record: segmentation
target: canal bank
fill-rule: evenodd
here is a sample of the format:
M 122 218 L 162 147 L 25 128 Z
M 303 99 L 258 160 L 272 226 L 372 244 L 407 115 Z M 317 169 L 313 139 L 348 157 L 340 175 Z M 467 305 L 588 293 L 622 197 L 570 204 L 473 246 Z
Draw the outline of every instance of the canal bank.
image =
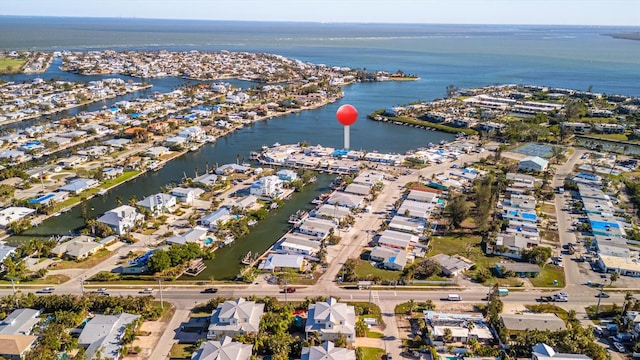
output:
M 183 275 L 179 280 L 234 280 L 244 266 L 241 261 L 249 251 L 253 254 L 261 255 L 288 231 L 292 225 L 288 223 L 289 216 L 300 209 L 309 211 L 316 206 L 310 202 L 321 193 L 331 192 L 330 184 L 336 175 L 319 174 L 315 183 L 308 184 L 299 192 L 294 192 L 289 199 L 285 200 L 282 206 L 269 212 L 269 216 L 257 224 L 247 236 L 236 240 L 229 245 L 216 250 L 214 259 L 204 261 L 208 267 L 196 277 Z

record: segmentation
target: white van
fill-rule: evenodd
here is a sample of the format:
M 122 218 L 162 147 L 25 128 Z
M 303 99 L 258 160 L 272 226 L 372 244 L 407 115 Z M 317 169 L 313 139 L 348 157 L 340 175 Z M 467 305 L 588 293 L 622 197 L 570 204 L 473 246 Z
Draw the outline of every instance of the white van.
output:
M 461 299 L 460 295 L 456 294 L 449 294 L 447 299 L 449 300 L 447 301 L 461 301 Z

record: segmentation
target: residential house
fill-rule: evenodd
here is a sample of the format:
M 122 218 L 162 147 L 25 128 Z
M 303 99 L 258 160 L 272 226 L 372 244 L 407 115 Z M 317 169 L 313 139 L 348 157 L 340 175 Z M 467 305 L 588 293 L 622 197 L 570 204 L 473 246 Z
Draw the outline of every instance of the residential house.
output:
M 228 164 L 225 164 L 219 167 L 215 170 L 215 173 L 219 175 L 230 175 L 236 173 L 240 174 L 244 174 L 248 173 L 251 169 L 251 167 L 232 163 Z
M 399 249 L 395 249 L 378 246 L 374 247 L 368 257 L 373 261 L 380 262 L 385 269 L 396 270 L 403 270 L 407 263 L 407 252 L 403 250 Z
M 253 301 L 248 301 L 243 298 L 239 298 L 235 300 L 229 300 L 219 304 L 211 316 L 207 336 L 208 341 L 220 338 L 224 336 L 232 336 L 243 334 L 257 333 L 259 330 L 259 324 L 264 311 L 264 304 L 260 304 Z
M 239 207 L 240 209 L 247 210 L 251 209 L 255 207 L 259 204 L 258 202 L 258 198 L 253 195 L 249 195 L 239 199 L 235 202 L 235 206 Z
M 427 191 L 417 190 L 411 190 L 407 196 L 407 200 L 412 200 L 420 202 L 431 203 L 437 203 L 439 198 L 437 193 Z
M 148 210 L 156 216 L 165 213 L 171 213 L 175 210 L 177 201 L 176 197 L 172 195 L 163 193 L 157 193 L 157 194 L 148 196 L 142 200 L 137 202 L 136 205 L 144 208 Z
M 453 342 L 467 343 L 470 339 L 474 339 L 483 344 L 487 344 L 493 341 L 493 336 L 489 328 L 484 321 L 483 316 L 474 314 L 448 313 L 437 312 L 428 310 L 424 311 L 426 324 L 434 330 L 432 332 L 437 342 L 442 341 L 446 329 L 450 330 L 453 337 Z M 472 323 L 473 327 L 468 326 Z
M 541 172 L 546 170 L 549 164 L 547 160 L 537 156 L 533 156 L 531 157 L 527 157 L 519 161 L 519 170 L 530 171 L 534 171 Z
M 71 182 L 59 188 L 58 190 L 68 192 L 76 195 L 88 189 L 95 187 L 99 185 L 98 181 L 94 179 L 88 179 L 81 178 L 70 181 Z
M 343 192 L 334 192 L 326 201 L 327 204 L 334 205 L 342 206 L 350 208 L 362 208 L 364 204 L 364 196 L 360 195 L 351 194 Z
M 331 231 L 336 229 L 337 225 L 333 221 L 314 217 L 310 217 L 305 220 L 297 229 L 300 233 L 309 235 L 317 237 L 323 239 L 328 236 Z
M 425 230 L 427 223 L 424 219 L 407 217 L 396 215 L 390 221 L 388 225 L 390 230 L 392 230 L 416 234 L 421 234 Z
M 276 173 L 276 176 L 285 183 L 294 181 L 298 179 L 298 175 L 295 171 L 287 169 L 282 169 Z
M 352 214 L 351 210 L 349 208 L 341 206 L 323 204 L 314 210 L 312 210 L 310 214 L 315 217 L 320 218 L 332 218 L 338 220 L 336 221 L 341 221 L 345 216 Z
M 519 333 L 527 331 L 536 330 L 543 331 L 547 330 L 552 331 L 563 330 L 567 328 L 563 320 L 557 317 L 556 314 L 548 313 L 524 313 L 520 314 L 500 314 L 500 321 L 503 325 L 510 333 L 511 337 Z
M 5 244 L 0 244 L 0 264 L 8 257 L 15 253 L 16 249 L 16 248 L 9 246 L 3 245 Z
M 120 167 L 108 167 L 110 168 L 103 169 L 102 172 L 102 177 L 105 179 L 112 179 L 117 177 L 123 174 L 124 169 Z
M 176 136 L 170 136 L 164 139 L 164 146 L 171 148 L 172 147 L 181 147 L 186 145 L 188 140 L 184 137 Z
M 12 335 L 0 334 L 0 358 L 8 360 L 20 360 L 24 358 L 27 352 L 33 348 L 35 343 L 38 338 L 37 336 L 27 335 Z
M 94 237 L 84 235 L 80 235 L 70 240 L 59 244 L 51 250 L 51 253 L 59 257 L 65 256 L 75 260 L 85 258 L 91 256 L 104 247 L 102 243 L 96 242 Z
M 138 213 L 135 208 L 127 205 L 123 205 L 108 211 L 97 220 L 97 221 L 105 224 L 112 228 L 116 234 L 121 235 L 128 230 L 133 228 L 144 219 L 143 215 Z
M 41 315 L 42 311 L 28 308 L 23 308 L 21 309 L 17 309 L 11 312 L 7 317 L 0 321 L 0 335 L 30 335 L 34 326 L 41 320 L 37 317 Z
M 335 347 L 334 343 L 330 341 L 326 341 L 320 346 L 303 347 L 301 354 L 301 360 L 356 360 L 355 350 L 351 350 L 346 348 Z
M 204 226 L 214 231 L 217 229 L 219 225 L 223 224 L 233 218 L 228 207 L 220 207 L 220 208 L 200 219 L 199 223 Z
M 157 159 L 166 154 L 169 152 L 169 149 L 163 146 L 157 146 L 149 148 L 145 152 L 145 154 L 149 157 L 153 159 Z
M 408 250 L 409 246 L 418 243 L 419 239 L 417 236 L 409 233 L 395 231 L 393 230 L 384 230 L 380 236 L 377 241 L 378 245 L 389 248 L 392 248 L 404 250 Z
M 186 203 L 190 204 L 200 196 L 200 195 L 204 193 L 204 190 L 199 188 L 189 188 L 175 187 L 170 192 L 171 195 L 176 197 L 177 200 L 182 203 Z
M 257 180 L 251 185 L 250 190 L 250 194 L 256 196 L 260 198 L 276 198 L 280 197 L 283 193 L 282 186 L 283 182 L 276 176 L 272 175 L 263 177 Z
M 301 272 L 305 270 L 308 264 L 303 255 L 277 254 L 269 254 L 267 259 L 262 261 L 259 266 L 259 269 L 266 271 L 274 272 L 278 272 L 287 269 L 297 270 L 295 271 Z
M 471 268 L 474 264 L 473 262 L 459 255 L 450 256 L 445 254 L 438 254 L 430 258 L 440 264 L 443 273 L 447 276 L 458 276 L 460 272 L 466 271 Z
M 11 206 L 13 207 L 8 207 L 4 209 L 0 210 L 0 228 L 5 228 L 11 223 L 22 219 L 34 213 L 35 209 L 28 208 L 24 207 L 15 207 Z
M 371 192 L 371 186 L 367 185 L 352 183 L 351 182 L 344 190 L 344 192 L 348 194 L 352 194 L 362 196 L 366 196 L 370 194 Z
M 434 207 L 433 203 L 405 199 L 395 213 L 409 217 L 423 219 L 427 220 L 431 215 L 432 210 L 433 212 Z
M 199 244 L 203 242 L 207 237 L 208 233 L 208 229 L 201 227 L 197 226 L 193 228 L 182 234 L 176 235 L 169 237 L 166 241 L 167 244 L 178 244 L 182 245 L 193 242 Z
M 198 183 L 200 183 L 207 186 L 211 186 L 215 185 L 218 181 L 223 181 L 227 178 L 214 174 L 210 174 L 206 173 L 193 179 L 193 182 Z
M 316 254 L 320 249 L 321 243 L 317 237 L 312 236 L 299 233 L 290 233 L 285 234 L 279 241 L 279 245 L 278 246 L 280 250 L 286 253 L 291 254 L 308 255 L 312 256 Z
M 201 141 L 205 134 L 201 127 L 197 126 L 190 126 L 192 127 L 188 127 L 181 129 L 177 136 L 185 138 L 189 141 L 198 142 L 196 141 Z
M 325 302 L 319 302 L 309 305 L 308 314 L 305 326 L 305 332 L 308 336 L 317 331 L 320 335 L 320 339 L 324 341 L 331 341 L 339 338 L 341 334 L 345 335 L 348 344 L 353 344 L 356 338 L 355 329 L 355 323 L 356 319 L 354 307 L 346 304 L 338 302 L 339 301 L 332 297 Z
M 88 321 L 84 327 L 78 339 L 78 345 L 85 348 L 85 358 L 92 359 L 99 350 L 101 354 L 101 359 L 112 360 L 120 359 L 120 355 L 121 339 L 124 333 L 126 326 L 137 320 L 141 316 L 125 313 L 121 313 L 117 315 L 97 315 Z
M 558 353 L 550 346 L 543 343 L 539 343 L 532 347 L 532 355 L 531 360 L 592 360 L 590 357 L 582 354 L 566 353 Z
M 252 354 L 252 344 L 245 344 L 235 341 L 230 337 L 224 335 L 220 341 L 209 341 L 203 342 L 197 351 L 192 355 L 191 360 L 249 360 Z
M 522 251 L 539 245 L 540 241 L 538 237 L 529 237 L 519 234 L 501 233 L 496 236 L 496 243 L 493 249 L 493 254 L 504 256 L 511 258 L 518 259 L 522 259 Z

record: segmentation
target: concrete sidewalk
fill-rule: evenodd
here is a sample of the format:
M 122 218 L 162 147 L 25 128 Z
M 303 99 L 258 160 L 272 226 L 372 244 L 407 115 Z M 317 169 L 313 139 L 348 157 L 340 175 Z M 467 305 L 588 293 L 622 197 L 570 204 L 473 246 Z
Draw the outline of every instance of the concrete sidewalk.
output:
M 190 310 L 176 310 L 172 318 L 166 327 L 157 345 L 149 358 L 152 359 L 167 359 L 172 348 L 173 344 L 177 343 L 181 324 L 184 322 L 188 321 Z

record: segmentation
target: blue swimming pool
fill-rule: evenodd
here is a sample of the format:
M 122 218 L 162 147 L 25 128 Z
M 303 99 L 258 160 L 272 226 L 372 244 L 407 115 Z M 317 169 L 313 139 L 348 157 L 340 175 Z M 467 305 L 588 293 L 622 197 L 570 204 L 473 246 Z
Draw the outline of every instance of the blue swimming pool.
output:
M 207 245 L 211 245 L 213 243 L 213 239 L 211 238 L 207 238 L 204 240 L 204 244 Z

